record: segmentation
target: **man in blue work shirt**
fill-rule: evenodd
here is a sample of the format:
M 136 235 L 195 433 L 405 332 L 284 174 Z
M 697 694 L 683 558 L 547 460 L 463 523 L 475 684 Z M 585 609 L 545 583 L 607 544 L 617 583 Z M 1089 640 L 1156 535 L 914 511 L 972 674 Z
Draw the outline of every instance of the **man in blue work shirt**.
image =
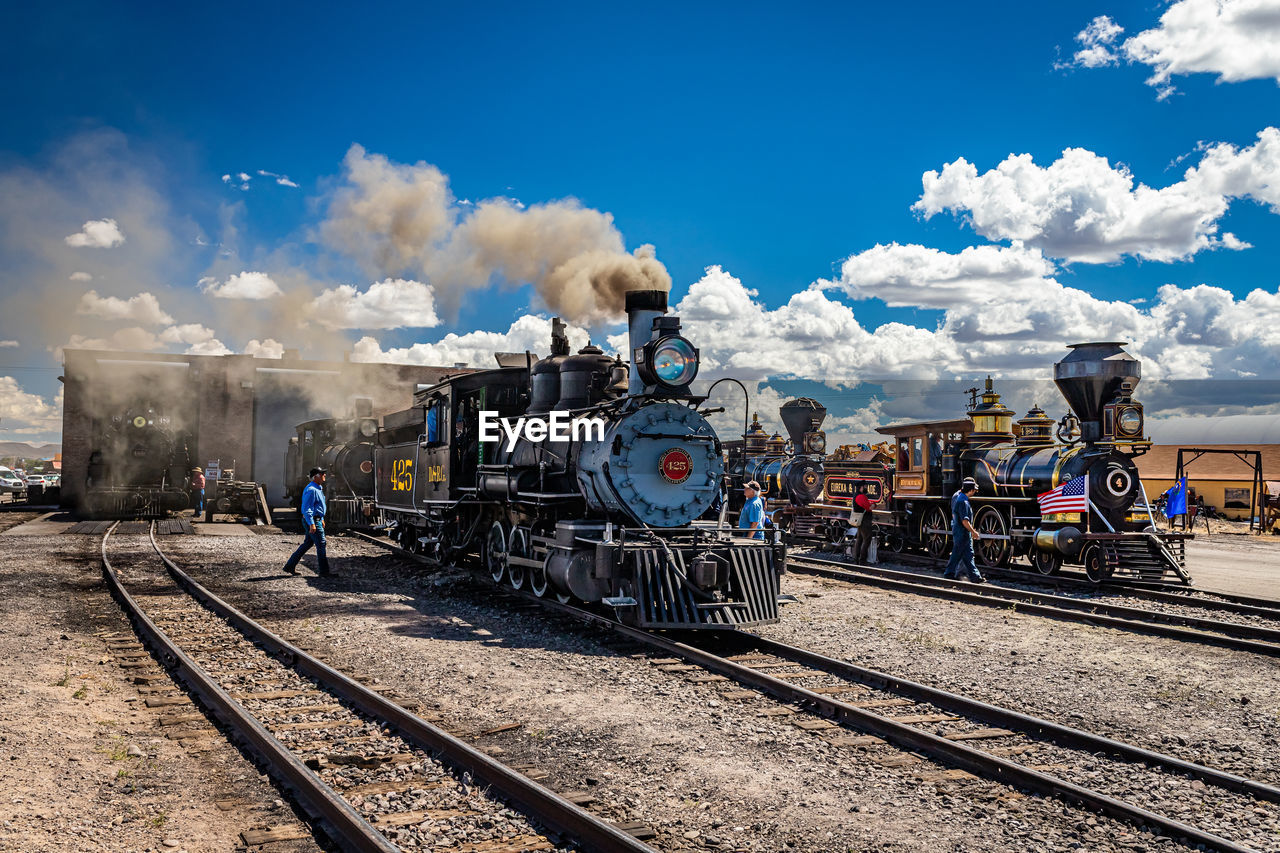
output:
M 763 527 L 764 519 L 764 511 L 763 500 L 759 495 L 760 485 L 753 480 L 746 483 L 744 487 L 745 503 L 740 513 L 738 525 L 739 528 L 751 531 L 750 538 L 761 540 L 765 539 Z
M 985 583 L 986 579 L 979 573 L 975 562 L 973 542 L 981 537 L 972 524 L 973 513 L 970 498 L 979 489 L 976 480 L 970 476 L 963 480 L 960 489 L 951 498 L 953 548 L 951 558 L 942 577 L 959 580 L 962 568 L 971 582 L 978 584 Z
M 300 559 L 313 546 L 317 549 L 318 575 L 330 575 L 330 569 L 327 558 L 324 528 L 324 520 L 326 505 L 323 487 L 326 477 L 325 469 L 317 467 L 310 470 L 311 480 L 305 488 L 301 499 L 300 510 L 305 533 L 304 541 L 289 558 L 284 568 L 285 572 L 292 575 L 298 574 L 296 567 Z

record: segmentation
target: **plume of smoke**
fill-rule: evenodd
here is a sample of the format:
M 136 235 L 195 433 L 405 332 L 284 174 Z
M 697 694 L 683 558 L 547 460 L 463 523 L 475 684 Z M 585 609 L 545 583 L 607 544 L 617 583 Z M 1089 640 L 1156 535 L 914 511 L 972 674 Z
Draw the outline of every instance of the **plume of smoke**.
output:
M 468 292 L 495 284 L 532 284 L 544 306 L 579 324 L 616 320 L 624 309 L 623 293 L 632 289 L 670 289 L 670 276 L 648 244 L 629 254 L 610 214 L 585 207 L 572 198 L 527 207 L 508 199 L 491 199 L 473 206 L 456 203 L 445 174 L 424 161 L 413 165 L 397 164 L 354 144 L 344 159 L 345 184 L 335 192 L 320 234 L 333 246 L 357 259 L 371 275 L 382 277 L 416 275 L 430 282 L 443 309 L 454 312 Z

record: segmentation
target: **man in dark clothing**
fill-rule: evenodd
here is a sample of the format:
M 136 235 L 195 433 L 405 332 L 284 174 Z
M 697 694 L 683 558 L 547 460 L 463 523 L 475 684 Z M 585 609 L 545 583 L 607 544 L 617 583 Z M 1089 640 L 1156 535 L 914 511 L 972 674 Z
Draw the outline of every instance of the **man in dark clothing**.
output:
M 976 566 L 973 544 L 980 536 L 972 524 L 973 512 L 969 498 L 976 493 L 978 488 L 976 480 L 970 476 L 963 480 L 960 490 L 955 493 L 951 500 L 953 547 L 952 555 L 943 576 L 949 579 L 959 579 L 962 569 L 972 583 L 985 583 L 986 579 L 979 572 Z
M 855 516 L 860 516 L 857 521 L 857 533 L 854 543 L 853 557 L 855 562 L 860 563 L 866 562 L 873 535 L 872 509 L 877 502 L 872 500 L 865 494 L 860 493 L 854 497 L 854 508 L 851 514 Z
M 310 470 L 311 480 L 304 490 L 301 501 L 300 509 L 305 535 L 304 540 L 287 561 L 283 571 L 289 574 L 297 574 L 297 565 L 302 556 L 312 547 L 316 548 L 318 563 L 317 575 L 330 575 L 330 568 L 327 558 L 324 525 L 326 506 L 323 487 L 326 477 L 326 471 L 322 468 L 314 468 Z

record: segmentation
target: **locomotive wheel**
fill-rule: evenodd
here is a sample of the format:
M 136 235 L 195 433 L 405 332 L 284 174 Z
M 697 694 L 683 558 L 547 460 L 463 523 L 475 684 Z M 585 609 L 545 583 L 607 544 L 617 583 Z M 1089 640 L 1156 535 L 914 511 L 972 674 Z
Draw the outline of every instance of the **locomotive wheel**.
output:
M 510 556 L 526 557 L 528 553 L 528 538 L 524 530 L 517 527 L 511 531 L 508 552 Z M 524 588 L 529 578 L 530 571 L 528 567 L 508 562 L 507 569 L 508 577 L 513 588 L 519 590 Z
M 507 570 L 507 549 L 508 537 L 506 525 L 501 520 L 497 520 L 491 525 L 483 551 L 483 560 L 485 568 L 491 576 L 495 583 L 502 583 Z
M 1039 573 L 1047 576 L 1057 574 L 1061 568 L 1062 562 L 1061 556 L 1054 552 L 1046 551 L 1035 548 L 1030 556 L 1031 565 Z
M 984 566 L 993 568 L 1007 566 L 1011 555 L 1011 539 L 994 537 L 1008 537 L 1008 526 L 1004 518 L 996 507 L 984 506 L 978 510 L 974 525 L 980 536 L 976 544 L 976 556 Z
M 1082 560 L 1088 580 L 1095 584 L 1100 584 L 1111 572 L 1102 549 L 1098 544 L 1094 543 L 1088 546 L 1082 556 Z
M 843 540 L 846 528 L 842 522 L 833 520 L 828 523 L 826 530 L 826 538 L 829 543 L 833 545 L 837 545 Z
M 932 557 L 939 559 L 947 555 L 950 549 L 951 535 L 949 531 L 950 526 L 943 510 L 938 507 L 932 507 L 925 515 L 921 525 L 921 540 L 927 553 Z
M 887 548 L 894 553 L 902 554 L 906 547 L 906 543 L 902 534 L 895 529 L 890 529 L 883 533 L 883 540 Z
M 550 589 L 548 577 L 547 566 L 553 552 L 549 552 L 539 568 L 528 568 L 530 590 L 539 598 L 546 597 Z

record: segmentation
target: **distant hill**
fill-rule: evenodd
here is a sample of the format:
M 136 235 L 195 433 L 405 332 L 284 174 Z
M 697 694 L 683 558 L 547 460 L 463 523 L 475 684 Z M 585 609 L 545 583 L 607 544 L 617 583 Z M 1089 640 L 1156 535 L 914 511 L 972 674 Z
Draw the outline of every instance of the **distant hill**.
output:
M 37 446 L 33 446 L 25 442 L 5 441 L 0 443 L 0 457 L 13 456 L 20 456 L 24 458 L 51 458 L 55 454 L 61 452 L 61 444 L 51 443 Z

